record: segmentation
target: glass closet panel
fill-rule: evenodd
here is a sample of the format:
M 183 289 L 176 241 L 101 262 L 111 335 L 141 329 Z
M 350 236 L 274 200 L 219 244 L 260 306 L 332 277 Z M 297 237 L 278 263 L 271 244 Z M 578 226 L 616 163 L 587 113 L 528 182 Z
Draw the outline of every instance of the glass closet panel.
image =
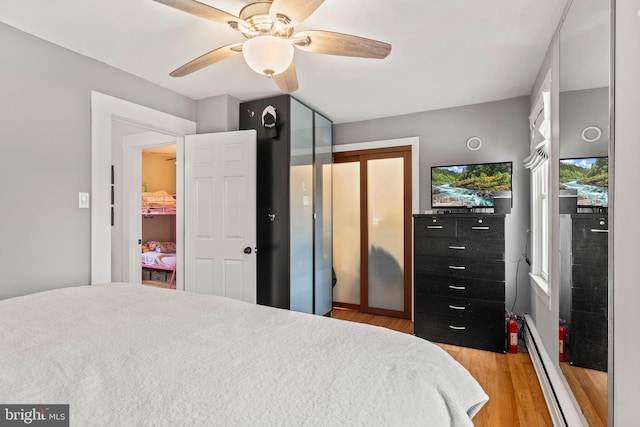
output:
M 323 315 L 332 311 L 332 182 L 332 125 L 330 121 L 317 113 L 315 113 L 315 165 L 316 169 L 315 204 L 315 314 Z
M 333 194 L 333 225 L 334 229 L 333 240 L 333 261 L 337 282 L 333 290 L 333 301 L 341 303 L 360 305 L 361 268 L 360 257 L 361 250 L 360 229 L 360 162 L 350 162 L 348 163 L 337 163 L 333 165 L 333 179 L 334 183 Z
M 368 232 L 369 239 L 368 252 L 368 307 L 400 311 L 404 311 L 404 194 L 402 190 L 404 183 L 404 158 L 387 158 L 367 160 L 367 184 Z
M 313 313 L 313 188 L 314 184 L 313 173 L 313 113 L 309 108 L 291 98 L 291 150 L 290 183 L 290 310 Z

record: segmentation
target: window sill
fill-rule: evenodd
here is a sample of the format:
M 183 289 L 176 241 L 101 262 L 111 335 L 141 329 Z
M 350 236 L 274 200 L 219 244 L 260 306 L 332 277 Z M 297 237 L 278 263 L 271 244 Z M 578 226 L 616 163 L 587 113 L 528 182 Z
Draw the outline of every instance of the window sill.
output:
M 540 300 L 543 301 L 548 310 L 551 310 L 551 299 L 549 285 L 548 281 L 542 277 L 529 272 L 531 286 L 534 290 Z

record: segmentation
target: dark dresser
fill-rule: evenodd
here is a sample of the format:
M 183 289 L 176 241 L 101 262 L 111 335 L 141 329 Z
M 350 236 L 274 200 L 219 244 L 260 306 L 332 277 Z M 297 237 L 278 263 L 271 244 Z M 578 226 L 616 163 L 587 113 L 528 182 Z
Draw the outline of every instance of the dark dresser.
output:
M 504 215 L 490 214 L 443 214 L 439 215 L 414 215 L 414 334 L 431 341 L 505 353 L 505 249 Z
M 569 339 L 567 347 L 567 359 L 571 365 L 603 371 L 607 371 L 608 349 L 607 313 L 608 309 L 608 219 L 607 214 L 572 214 L 572 258 L 571 317 L 569 328 Z

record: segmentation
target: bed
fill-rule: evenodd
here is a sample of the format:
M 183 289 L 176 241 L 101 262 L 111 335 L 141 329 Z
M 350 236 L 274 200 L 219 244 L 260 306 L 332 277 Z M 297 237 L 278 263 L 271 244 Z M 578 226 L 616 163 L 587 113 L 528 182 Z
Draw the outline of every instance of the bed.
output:
M 142 215 L 176 215 L 176 201 L 175 196 L 163 190 L 148 192 L 142 192 Z
M 158 280 L 153 278 L 153 272 L 159 270 L 171 271 L 169 287 L 175 290 L 176 262 L 176 246 L 175 242 L 147 241 L 142 246 L 141 260 L 142 272 L 142 280 Z
M 70 404 L 70 425 L 165 426 L 356 426 L 472 426 L 471 418 L 489 398 L 469 373 L 443 350 L 423 339 L 382 328 L 256 305 L 225 298 L 122 283 L 64 288 L 0 301 L 0 401 L 4 404 Z

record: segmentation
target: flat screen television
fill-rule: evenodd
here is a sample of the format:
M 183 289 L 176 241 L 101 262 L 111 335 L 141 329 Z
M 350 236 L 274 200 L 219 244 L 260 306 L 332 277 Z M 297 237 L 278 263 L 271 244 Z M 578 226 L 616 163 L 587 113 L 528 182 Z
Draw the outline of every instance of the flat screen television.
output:
M 571 191 L 577 192 L 577 207 L 608 207 L 608 157 L 590 157 L 563 159 L 560 160 L 559 171 L 560 190 Z
M 477 208 L 494 207 L 495 197 L 502 193 L 507 192 L 509 199 L 512 188 L 512 162 L 503 162 L 499 163 L 489 163 L 431 167 L 431 208 Z

